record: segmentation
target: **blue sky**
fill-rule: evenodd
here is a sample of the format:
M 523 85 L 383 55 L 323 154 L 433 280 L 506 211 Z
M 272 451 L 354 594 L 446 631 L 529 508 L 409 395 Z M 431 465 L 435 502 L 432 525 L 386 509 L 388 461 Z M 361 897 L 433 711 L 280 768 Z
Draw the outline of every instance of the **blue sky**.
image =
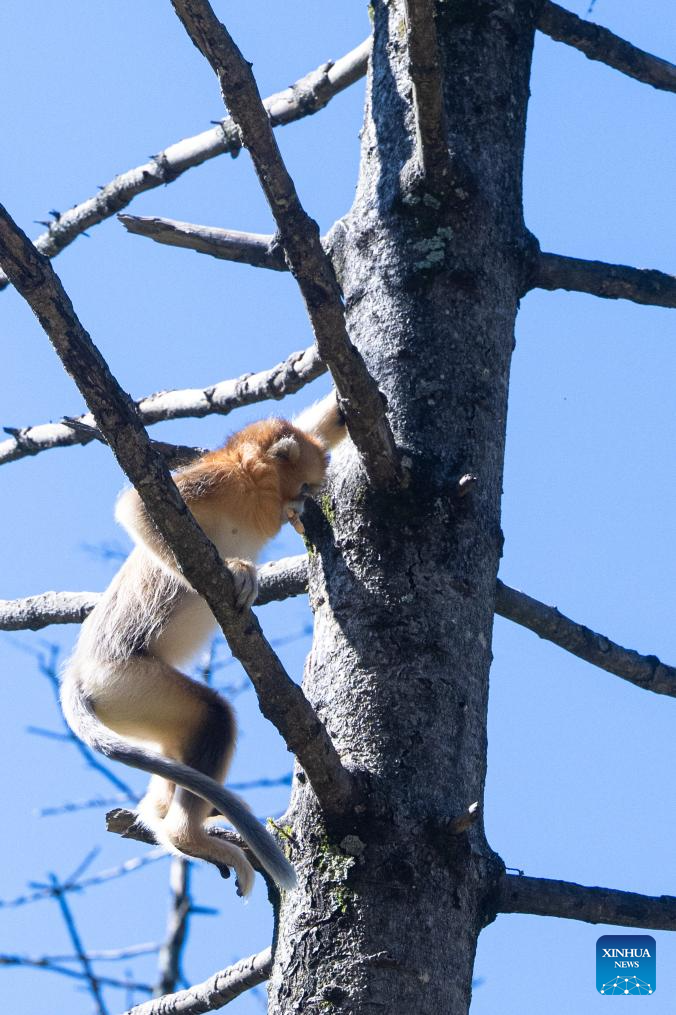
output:
M 676 374 L 673 311 L 571 294 L 534 292 L 522 302 L 512 374 L 504 503 L 504 580 L 628 646 L 674 661 L 675 500 L 673 391 Z M 490 841 L 508 864 L 532 874 L 657 894 L 676 894 L 673 701 L 638 690 L 498 618 L 491 686 L 486 824 Z M 67 6 L 8 0 L 1 9 L 4 160 L 0 166 L 0 199 L 31 236 L 41 229 L 32 223 L 85 198 L 118 173 L 224 115 L 213 73 L 188 41 L 169 4 L 71 0 Z M 548 251 L 674 271 L 675 100 L 540 36 L 534 61 L 525 176 L 526 222 Z M 203 385 L 271 365 L 312 340 L 302 304 L 291 277 L 232 265 L 131 237 L 112 219 L 79 240 L 54 262 L 77 310 L 123 386 L 136 397 L 163 388 Z M 0 899 L 12 899 L 49 871 L 68 874 L 94 845 L 101 847 L 92 873 L 144 853 L 145 847 L 106 835 L 99 810 L 43 819 L 36 810 L 109 792 L 70 746 L 26 733 L 26 727 L 60 728 L 50 691 L 29 654 L 49 641 L 68 651 L 75 629 L 55 629 L 0 637 L 5 833 L 0 840 Z M 54 589 L 102 589 L 115 566 L 86 548 L 112 542 L 127 548 L 111 517 L 122 477 L 111 456 L 99 446 L 51 452 L 1 468 L 0 598 Z M 473 1015 L 542 1010 L 585 1014 L 608 1002 L 594 988 L 595 938 L 618 929 L 533 917 L 501 917 L 480 939 Z M 345 0 L 341 5 L 286 4 L 216 4 L 268 94 L 359 43 L 369 30 L 365 4 Z M 350 207 L 356 178 L 363 89 L 360 82 L 318 115 L 276 133 L 305 206 L 325 230 Z M 15 293 L 0 293 L 3 360 L 0 425 L 21 426 L 78 413 L 82 402 L 39 327 Z M 131 211 L 270 233 L 273 225 L 246 156 L 217 159 L 133 203 Z M 71 900 L 85 944 L 97 950 L 162 938 L 164 927 L 168 863 L 163 861 Z M 194 878 L 196 902 L 220 908 L 222 916 L 195 918 L 184 967 L 191 982 L 268 943 L 270 930 L 263 889 L 245 906 L 212 870 L 197 869 Z M 676 32 L 668 0 L 597 0 L 593 17 L 646 50 L 674 59 Z M 60 954 L 70 949 L 54 902 L 0 910 L 0 953 Z M 277 733 L 257 716 L 252 693 L 237 696 L 241 733 L 232 781 L 280 776 L 291 766 Z M 20 969 L 0 971 L 6 1009 L 26 1015 L 47 995 L 51 1013 L 91 1011 L 90 1000 L 60 976 Z M 301 601 L 260 610 L 268 636 L 300 635 L 279 651 L 292 674 L 301 675 L 309 613 Z M 210 446 L 269 406 L 232 416 L 158 425 L 154 436 Z M 676 942 L 658 931 L 658 987 L 651 1010 L 667 1014 L 676 985 Z M 285 790 L 257 790 L 248 796 L 258 814 L 283 811 Z M 290 528 L 269 549 L 270 558 L 302 550 Z M 230 1008 L 244 1015 L 262 1010 L 260 998 L 247 995 Z M 327 388 L 324 379 L 288 403 L 290 412 Z M 137 979 L 153 979 L 153 959 L 134 962 Z M 110 994 L 111 1012 L 124 1008 L 124 996 Z M 221 682 L 240 682 L 233 666 Z M 120 773 L 140 789 L 142 778 Z M 568 6 L 584 15 L 586 2 Z

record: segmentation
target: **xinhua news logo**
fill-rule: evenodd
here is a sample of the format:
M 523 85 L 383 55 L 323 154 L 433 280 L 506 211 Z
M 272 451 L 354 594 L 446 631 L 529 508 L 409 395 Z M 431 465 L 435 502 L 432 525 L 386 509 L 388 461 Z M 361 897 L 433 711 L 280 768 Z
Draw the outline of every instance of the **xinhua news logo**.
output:
M 648 995 L 654 993 L 656 985 L 656 941 L 651 935 L 604 935 L 597 940 L 596 951 L 596 984 L 598 992 L 604 995 Z

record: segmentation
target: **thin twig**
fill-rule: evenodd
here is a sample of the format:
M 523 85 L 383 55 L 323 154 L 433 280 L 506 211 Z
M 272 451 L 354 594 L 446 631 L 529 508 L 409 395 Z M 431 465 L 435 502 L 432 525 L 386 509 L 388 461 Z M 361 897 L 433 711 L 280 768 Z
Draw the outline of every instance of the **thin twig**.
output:
M 140 1004 L 131 1009 L 124 1015 L 198 1015 L 221 1008 L 243 993 L 268 979 L 270 975 L 272 963 L 271 948 L 266 949 L 218 972 L 208 979 L 185 990 Z
M 102 962 L 114 962 L 125 961 L 134 958 L 158 953 L 161 946 L 156 942 L 144 942 L 137 945 L 126 946 L 116 949 L 110 949 L 88 950 L 88 956 L 91 961 Z M 79 962 L 78 956 L 65 954 L 49 956 L 49 961 L 58 962 Z
M 59 906 L 65 924 L 72 943 L 81 965 L 83 974 L 89 986 L 89 991 L 95 1003 L 99 1015 L 108 1015 L 101 992 L 99 980 L 96 976 L 77 929 L 74 919 L 63 890 L 54 874 L 49 876 L 53 896 Z
M 226 415 L 238 408 L 269 399 L 278 400 L 297 391 L 327 371 L 314 346 L 292 353 L 283 361 L 272 368 L 216 383 L 201 389 L 193 388 L 159 392 L 143 398 L 135 403 L 138 414 L 146 426 L 164 421 L 185 418 L 202 418 L 213 414 Z M 100 438 L 93 416 L 89 413 L 65 423 L 50 423 L 11 430 L 11 438 L 0 443 L 0 465 L 58 447 L 85 445 Z M 177 463 L 174 459 L 197 454 L 197 449 L 179 447 L 153 441 L 153 446 L 162 453 L 170 467 Z M 83 429 L 75 424 L 85 424 Z
M 124 803 L 129 802 L 129 798 L 126 794 L 122 794 L 116 797 L 98 797 L 80 801 L 72 801 L 61 805 L 51 806 L 39 809 L 36 812 L 39 817 L 45 817 L 58 816 L 69 813 L 76 813 L 84 810 L 95 809 L 106 807 L 110 807 Z
M 84 879 L 78 883 L 67 882 L 61 885 L 62 893 L 83 891 L 88 888 L 109 882 L 136 871 L 148 865 L 164 858 L 168 855 L 164 847 L 160 847 L 140 857 L 131 859 L 113 868 L 108 869 Z M 7 900 L 0 900 L 0 908 L 14 908 L 51 898 L 53 894 L 52 889 L 48 886 L 42 886 L 33 892 Z M 143 840 L 155 843 L 154 840 Z
M 535 260 L 529 288 L 540 288 L 548 290 L 562 289 L 589 293 L 595 296 L 612 299 L 626 299 L 640 304 L 676 308 L 676 276 L 653 269 L 644 269 L 541 252 Z
M 347 332 L 342 298 L 332 265 L 322 246 L 317 225 L 304 210 L 282 158 L 250 67 L 225 28 L 218 20 L 207 0 L 172 0 L 172 5 L 193 42 L 210 63 L 219 80 L 223 96 L 252 160 L 261 185 L 277 225 L 287 261 L 304 298 L 320 354 L 332 374 L 349 431 L 372 481 L 380 485 L 394 483 L 400 476 L 399 460 L 382 397 L 359 352 L 353 345 Z
M 170 145 L 145 164 L 135 167 L 117 176 L 94 196 L 61 213 L 35 241 L 36 248 L 49 257 L 53 257 L 89 229 L 125 208 L 139 193 L 171 183 L 187 170 L 221 154 L 238 152 L 241 147 L 239 132 L 229 116 L 209 130 Z M 335 62 L 327 61 L 285 89 L 270 96 L 263 103 L 273 126 L 289 124 L 319 111 L 335 96 L 365 75 L 371 43 L 370 37 Z M 9 284 L 5 274 L 0 272 L 0 291 Z
M 201 225 L 159 217 L 141 217 L 119 214 L 118 219 L 130 233 L 147 237 L 159 243 L 193 250 L 220 259 L 283 272 L 288 271 L 282 248 L 272 235 L 257 234 Z
M 511 874 L 504 874 L 500 882 L 497 911 L 504 913 L 522 913 L 578 920 L 591 923 L 606 923 L 622 926 L 661 930 L 676 930 L 676 897 L 668 896 L 652 897 L 630 892 L 598 887 L 589 887 L 569 882 Z
M 67 370 L 77 384 L 117 460 L 136 489 L 153 523 L 171 550 L 184 577 L 205 600 L 222 629 L 231 648 L 254 684 L 262 713 L 273 723 L 301 764 L 321 804 L 329 811 L 343 809 L 352 799 L 355 779 L 342 763 L 326 729 L 300 687 L 293 682 L 263 634 L 255 616 L 248 610 L 239 613 L 233 606 L 234 593 L 232 576 L 184 503 L 161 456 L 154 452 L 132 400 L 122 389 L 76 315 L 72 305 L 49 261 L 37 250 L 0 205 L 0 261 L 17 289 L 31 306 Z
M 35 958 L 19 955 L 0 954 L 0 967 L 25 967 L 44 970 L 71 978 L 88 981 L 88 977 L 84 972 L 70 968 L 61 964 L 58 959 L 47 956 Z M 127 990 L 131 989 L 143 993 L 152 994 L 152 988 L 147 984 L 105 976 L 97 976 L 98 985 Z
M 406 0 L 408 56 L 416 123 L 416 147 L 419 166 L 427 184 L 432 190 L 443 192 L 451 181 L 451 165 L 443 93 L 443 73 L 435 21 L 435 0 Z
M 583 20 L 573 13 L 548 0 L 543 6 L 538 23 L 538 28 L 553 39 L 567 44 L 580 50 L 590 59 L 602 62 L 627 75 L 658 89 L 676 92 L 676 66 L 670 62 L 643 51 L 602 26 Z

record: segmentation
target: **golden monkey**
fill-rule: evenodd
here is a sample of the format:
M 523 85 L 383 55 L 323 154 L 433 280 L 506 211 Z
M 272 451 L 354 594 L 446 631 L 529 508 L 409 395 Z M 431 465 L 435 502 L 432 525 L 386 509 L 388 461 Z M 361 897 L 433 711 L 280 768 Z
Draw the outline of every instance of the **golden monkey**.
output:
M 177 569 L 173 556 L 152 523 L 134 489 L 120 495 L 115 515 L 137 544 L 86 621 L 63 676 L 61 699 L 66 719 L 78 738 L 109 757 L 152 774 L 149 787 L 138 809 L 138 818 L 170 849 L 235 869 L 240 892 L 246 896 L 253 886 L 254 870 L 239 847 L 207 834 L 204 825 L 213 808 L 229 820 L 280 887 L 288 889 L 295 885 L 295 872 L 269 834 L 250 813 L 244 801 L 222 786 L 235 744 L 235 720 L 231 706 L 212 689 L 185 676 L 178 667 L 190 660 L 216 627 L 207 604 L 189 585 Z M 234 576 L 236 606 L 247 609 L 258 595 L 255 562 L 264 544 L 275 535 L 286 520 L 296 518 L 304 497 L 324 482 L 328 451 L 344 434 L 344 424 L 334 393 L 303 412 L 293 424 L 277 418 L 249 425 L 229 439 L 222 449 L 205 454 L 173 476 L 184 500 Z

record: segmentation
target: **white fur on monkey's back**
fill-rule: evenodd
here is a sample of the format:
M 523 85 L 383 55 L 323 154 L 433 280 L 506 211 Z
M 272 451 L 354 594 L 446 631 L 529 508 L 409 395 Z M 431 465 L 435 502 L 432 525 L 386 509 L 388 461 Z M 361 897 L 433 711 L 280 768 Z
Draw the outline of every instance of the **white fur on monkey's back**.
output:
M 208 686 L 193 681 L 177 669 L 198 651 L 216 625 L 209 608 L 180 575 L 172 554 L 149 519 L 135 490 L 128 490 L 120 497 L 116 514 L 137 545 L 85 622 L 63 676 L 62 701 L 65 717 L 77 736 L 103 755 L 154 775 L 139 809 L 139 819 L 155 833 L 157 839 L 175 850 L 235 869 L 242 894 L 250 892 L 255 874 L 242 849 L 206 833 L 205 824 L 213 808 L 229 820 L 280 888 L 289 889 L 297 884 L 294 870 L 273 839 L 250 813 L 245 802 L 222 786 L 234 747 L 235 723 L 230 705 Z M 258 594 L 254 560 L 308 492 L 320 486 L 326 472 L 327 450 L 343 436 L 344 424 L 333 393 L 289 423 L 278 418 L 250 425 L 232 436 L 222 449 L 207 453 L 174 476 L 185 501 L 233 574 L 237 607 L 249 608 Z

